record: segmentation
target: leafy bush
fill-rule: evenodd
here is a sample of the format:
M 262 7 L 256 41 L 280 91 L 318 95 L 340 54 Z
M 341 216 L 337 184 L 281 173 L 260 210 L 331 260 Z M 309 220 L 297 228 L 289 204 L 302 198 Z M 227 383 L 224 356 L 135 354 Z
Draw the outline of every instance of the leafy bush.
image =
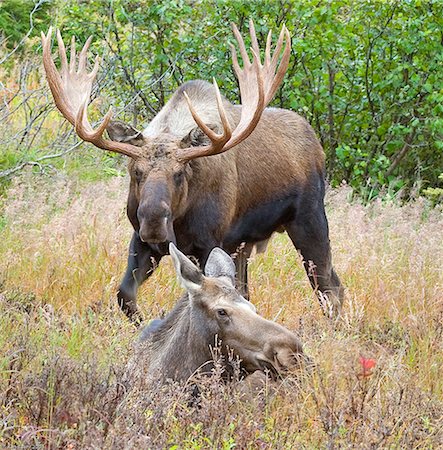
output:
M 13 49 L 18 42 L 31 30 L 39 31 L 44 29 L 47 22 L 50 21 L 50 2 L 43 0 L 38 1 L 26 0 L 3 0 L 0 4 L 0 38 L 3 37 L 8 49 Z
M 334 186 L 344 179 L 358 191 L 372 190 L 374 196 L 386 186 L 406 190 L 435 188 L 442 169 L 443 141 L 443 94 L 442 49 L 443 3 L 437 0 L 388 1 L 384 2 L 345 0 L 319 2 L 315 0 L 270 2 L 266 1 L 246 2 L 237 0 L 207 1 L 166 0 L 161 2 L 126 0 L 80 2 L 69 0 L 65 2 L 49 2 L 53 11 L 53 24 L 61 28 L 66 41 L 74 34 L 82 44 L 90 34 L 95 36 L 93 51 L 105 57 L 99 88 L 102 94 L 119 107 L 121 118 L 144 126 L 161 108 L 175 89 L 186 80 L 197 78 L 209 80 L 215 75 L 223 92 L 233 101 L 238 101 L 237 83 L 231 67 L 228 41 L 233 41 L 228 24 L 232 21 L 238 24 L 244 35 L 250 16 L 255 22 L 259 40 L 263 46 L 268 28 L 278 30 L 285 22 L 292 35 L 292 57 L 286 78 L 274 101 L 273 105 L 292 109 L 307 117 L 316 130 L 326 151 L 328 174 Z M 31 39 L 31 44 L 38 45 L 36 39 Z

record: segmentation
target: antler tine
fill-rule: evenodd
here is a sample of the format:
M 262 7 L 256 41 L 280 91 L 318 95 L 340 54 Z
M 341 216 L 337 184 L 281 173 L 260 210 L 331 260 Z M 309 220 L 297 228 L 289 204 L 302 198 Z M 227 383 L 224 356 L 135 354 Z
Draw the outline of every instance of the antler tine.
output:
M 276 92 L 283 80 L 285 74 L 287 70 L 289 62 L 291 49 L 291 40 L 289 32 L 285 26 L 283 26 L 281 35 L 281 43 L 279 47 L 279 51 L 274 54 L 273 60 L 278 60 L 278 54 L 281 48 L 283 39 L 283 31 L 285 38 L 285 46 L 282 57 L 280 61 L 280 64 L 274 77 L 274 79 L 268 94 L 269 98 L 268 102 L 271 101 Z M 275 70 L 275 67 L 271 62 L 271 68 L 273 74 Z M 278 44 L 280 42 L 280 38 Z
M 216 100 L 219 113 L 223 128 L 223 133 L 219 135 L 205 124 L 201 118 L 198 115 L 189 97 L 185 91 L 184 96 L 186 100 L 192 116 L 199 127 L 208 137 L 211 141 L 211 145 L 200 147 L 192 147 L 178 154 L 179 159 L 188 160 L 203 156 L 210 156 L 222 152 L 225 144 L 230 140 L 232 133 L 231 128 L 226 113 L 221 95 L 215 78 L 213 78 L 213 83 L 216 95 Z
M 258 55 L 258 59 L 261 65 L 260 52 L 260 51 L 257 38 L 256 35 L 254 24 L 251 18 L 249 22 L 250 29 L 250 33 L 252 48 L 253 52 L 254 52 Z
M 223 107 L 223 102 L 219 89 L 216 79 L 213 76 L 213 82 L 216 92 L 216 97 L 217 105 L 225 135 L 228 139 L 228 141 L 231 137 L 232 133 L 231 127 L 227 118 L 226 112 L 224 106 Z
M 102 123 L 98 126 L 96 130 L 91 129 L 90 131 L 83 126 L 87 112 L 87 102 L 85 102 L 84 106 L 79 109 L 76 120 L 75 129 L 77 134 L 84 140 L 88 142 L 94 142 L 101 138 L 109 123 L 112 118 L 113 111 L 111 106 L 108 111 L 104 117 Z
M 196 123 L 211 141 L 212 145 L 178 150 L 178 159 L 189 160 L 200 157 L 222 153 L 237 145 L 247 138 L 255 129 L 267 104 L 271 101 L 282 81 L 288 65 L 290 54 L 290 36 L 288 30 L 283 25 L 274 53 L 271 59 L 271 41 L 272 35 L 271 30 L 267 37 L 264 64 L 261 64 L 260 51 L 254 25 L 251 19 L 250 24 L 251 50 L 253 58 L 251 63 L 245 45 L 236 25 L 232 24 L 233 33 L 238 43 L 243 62 L 243 68 L 240 68 L 235 47 L 231 45 L 233 66 L 239 82 L 242 107 L 240 120 L 235 129 L 231 132 L 217 84 L 214 80 L 219 113 L 224 131 L 223 135 L 216 135 L 203 121 L 197 114 L 189 97 L 185 95 L 191 113 Z M 277 66 L 283 44 L 284 37 L 286 41 L 280 64 Z
M 271 61 L 270 53 L 270 49 L 272 41 L 272 28 L 268 33 L 266 45 L 265 54 L 265 62 L 264 60 L 265 65 L 269 65 Z
M 243 39 L 236 25 L 237 24 L 232 23 L 231 26 L 232 29 L 235 37 L 238 43 L 244 66 L 244 67 L 249 66 L 251 65 L 246 49 Z
M 85 71 L 86 67 L 87 57 L 87 52 L 89 48 L 90 44 L 92 40 L 92 36 L 90 36 L 87 40 L 84 46 L 81 51 L 79 56 L 78 69 L 77 73 L 81 73 Z
M 285 28 L 285 26 L 283 25 L 279 35 L 278 41 L 277 41 L 273 56 L 272 58 L 270 67 L 274 70 L 276 68 L 280 54 L 281 49 L 283 44 L 283 40 Z
M 46 36 L 42 32 L 43 62 L 47 79 L 56 105 L 64 117 L 73 125 L 80 138 L 102 149 L 117 152 L 136 159 L 142 155 L 139 147 L 130 144 L 112 141 L 103 138 L 103 134 L 112 117 L 112 108 L 108 111 L 99 127 L 94 130 L 87 118 L 87 108 L 93 83 L 98 71 L 99 61 L 98 56 L 93 69 L 89 74 L 86 70 L 87 60 L 87 54 L 92 38 L 88 38 L 78 57 L 78 66 L 76 71 L 76 62 L 75 37 L 71 41 L 71 51 L 69 65 L 66 54 L 66 49 L 59 31 L 57 29 L 57 38 L 61 63 L 60 73 L 56 67 L 51 55 L 51 46 L 52 26 Z
M 51 56 L 51 47 L 52 27 L 50 27 L 46 36 L 42 33 L 43 55 L 43 63 L 46 73 L 47 80 L 57 108 L 61 111 L 64 116 L 71 124 L 75 125 L 75 116 L 70 111 L 66 103 L 66 99 L 62 87 L 62 81 L 61 74 L 59 73 Z M 61 73 L 64 74 L 64 70 L 63 65 L 66 59 L 62 59 L 62 66 Z
M 71 45 L 70 58 L 69 71 L 74 73 L 75 69 L 76 57 L 76 53 L 75 36 L 73 35 L 71 39 Z
M 64 43 L 59 30 L 57 28 L 57 30 L 56 34 L 58 43 L 59 55 L 61 62 L 61 70 L 63 71 L 67 71 L 68 69 L 68 64 L 67 60 L 65 44 Z
M 186 92 L 184 92 L 184 95 L 192 115 L 195 121 L 202 131 L 209 137 L 211 141 L 216 141 L 227 138 L 228 141 L 231 136 L 231 128 L 228 120 L 226 114 L 220 92 L 216 81 L 214 77 L 213 81 L 214 87 L 216 91 L 216 101 L 224 132 L 223 135 L 219 135 L 204 123 L 202 119 L 198 115 L 194 108 L 190 99 Z
M 238 78 L 241 71 L 241 70 L 238 63 L 237 53 L 235 48 L 233 44 L 230 44 L 231 51 L 232 55 L 232 62 L 235 74 L 236 74 L 237 78 Z
M 211 140 L 216 139 L 217 135 L 212 129 L 208 127 L 198 115 L 186 91 L 184 91 L 183 94 L 186 100 L 192 116 L 199 127 Z

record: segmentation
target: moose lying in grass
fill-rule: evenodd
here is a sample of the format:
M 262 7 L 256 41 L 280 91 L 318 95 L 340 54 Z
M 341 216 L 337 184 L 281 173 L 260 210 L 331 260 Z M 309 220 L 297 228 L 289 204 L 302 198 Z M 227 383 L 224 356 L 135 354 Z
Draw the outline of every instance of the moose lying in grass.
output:
M 228 353 L 230 348 L 241 360 L 241 368 L 244 373 L 249 374 L 259 371 L 269 371 L 275 374 L 299 366 L 304 356 L 301 343 L 294 334 L 282 326 L 258 315 L 253 304 L 243 298 L 235 288 L 235 266 L 229 255 L 219 248 L 214 248 L 209 256 L 203 273 L 195 264 L 176 248 L 174 244 L 170 244 L 169 249 L 179 281 L 186 290 L 186 294 L 180 299 L 172 311 L 163 320 L 157 319 L 143 329 L 134 357 L 129 365 L 130 378 L 135 379 L 141 377 L 145 380 L 186 380 L 197 372 L 209 373 L 213 366 L 213 357 L 211 349 L 219 340 L 222 353 L 226 356 L 224 360 L 228 366 Z
M 283 26 L 273 54 L 271 56 L 271 32 L 268 36 L 263 64 L 254 27 L 251 21 L 250 30 L 253 59 L 249 59 L 244 42 L 237 28 L 233 26 L 243 62 L 241 69 L 233 46 L 233 66 L 239 82 L 242 105 L 233 105 L 221 96 L 215 81 L 213 86 L 205 81 L 195 80 L 182 85 L 142 133 L 121 122 L 111 122 L 111 110 L 95 131 L 86 117 L 93 82 L 98 72 L 98 62 L 90 73 L 86 70 L 89 39 L 82 50 L 77 62 L 74 39 L 69 64 L 61 34 L 57 33 L 62 68 L 57 69 L 51 55 L 52 29 L 43 37 L 43 62 L 56 105 L 69 122 L 73 124 L 79 137 L 105 150 L 121 153 L 130 157 L 129 170 L 131 178 L 127 210 L 134 232 L 130 246 L 127 269 L 118 292 L 118 301 L 124 312 L 136 322 L 141 322 L 136 301 L 137 288 L 152 274 L 160 261 L 168 252 L 168 243 L 173 242 L 184 252 L 195 257 L 203 267 L 212 249 L 219 246 L 229 253 L 237 252 L 237 286 L 247 299 L 247 262 L 253 246 L 269 238 L 274 231 L 285 230 L 305 261 L 305 268 L 311 283 L 328 315 L 337 314 L 343 300 L 344 290 L 333 268 L 323 199 L 325 191 L 324 152 L 310 125 L 294 112 L 277 108 L 267 108 L 282 82 L 288 65 L 291 47 L 289 31 Z M 107 129 L 110 139 L 102 137 Z

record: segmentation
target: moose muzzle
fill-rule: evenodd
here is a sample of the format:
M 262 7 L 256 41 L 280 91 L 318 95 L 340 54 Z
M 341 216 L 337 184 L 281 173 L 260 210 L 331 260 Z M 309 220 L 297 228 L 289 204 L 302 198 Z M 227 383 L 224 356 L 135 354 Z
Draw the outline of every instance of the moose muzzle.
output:
M 176 242 L 173 227 L 173 223 L 169 213 L 145 214 L 138 213 L 138 218 L 140 226 L 139 235 L 141 241 L 150 244 L 159 244 L 167 242 Z
M 153 244 L 158 244 L 166 242 L 175 242 L 175 237 L 173 227 L 172 213 L 170 206 L 170 197 L 166 184 L 159 182 L 146 183 L 142 193 L 142 197 L 137 212 L 137 216 L 139 224 L 139 235 L 141 240 L 146 243 Z

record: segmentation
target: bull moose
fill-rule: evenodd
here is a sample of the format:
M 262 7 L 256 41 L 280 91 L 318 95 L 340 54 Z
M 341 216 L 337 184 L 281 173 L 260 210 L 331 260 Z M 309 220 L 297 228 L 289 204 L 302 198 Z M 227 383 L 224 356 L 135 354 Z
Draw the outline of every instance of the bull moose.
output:
M 252 20 L 250 26 L 252 63 L 248 56 L 244 42 L 236 26 L 232 26 L 243 61 L 243 69 L 239 65 L 235 48 L 231 45 L 234 70 L 238 79 L 242 105 L 233 105 L 221 96 L 215 78 L 213 85 L 201 80 L 190 81 L 181 86 L 142 133 L 121 121 L 111 121 L 112 113 L 110 109 L 97 129 L 93 129 L 86 116 L 93 82 L 98 72 L 98 57 L 92 72 L 86 71 L 89 38 L 81 51 L 76 68 L 75 42 L 73 38 L 69 65 L 61 34 L 57 31 L 61 67 L 58 71 L 51 56 L 51 28 L 46 36 L 42 34 L 44 65 L 48 82 L 58 109 L 74 127 L 80 138 L 102 149 L 129 156 L 130 185 L 126 212 L 134 229 L 130 245 L 127 269 L 118 291 L 119 306 L 135 322 L 141 321 L 135 298 L 138 288 L 153 272 L 163 256 L 168 254 L 168 243 L 173 242 L 187 255 L 193 255 L 203 267 L 213 247 L 219 246 L 229 253 L 236 252 L 237 285 L 248 299 L 247 274 L 248 259 L 254 245 L 270 238 L 274 231 L 286 231 L 297 250 L 301 253 L 309 279 L 322 304 L 326 298 L 336 313 L 341 307 L 345 291 L 332 265 L 328 226 L 324 205 L 325 183 L 325 159 L 323 150 L 312 128 L 304 118 L 289 110 L 267 107 L 283 80 L 289 61 L 291 47 L 289 31 L 283 26 L 273 54 L 271 56 L 271 31 L 268 35 L 263 64 Z M 106 129 L 110 139 L 102 137 Z
M 236 357 L 240 357 L 242 373 L 247 375 L 257 371 L 280 375 L 288 370 L 297 368 L 309 361 L 303 352 L 302 345 L 296 335 L 277 323 L 265 319 L 257 314 L 254 305 L 243 298 L 235 288 L 235 276 L 236 268 L 230 256 L 217 246 L 211 251 L 207 260 L 204 273 L 170 242 L 169 249 L 180 284 L 186 289 L 186 293 L 177 303 L 171 312 L 162 320 L 157 319 L 143 329 L 133 357 L 128 364 L 127 377 L 130 383 L 172 380 L 188 380 L 195 372 L 210 373 L 213 367 L 213 357 L 211 349 L 219 341 L 224 356 L 223 361 L 225 373 L 229 373 L 229 352 L 233 351 Z

